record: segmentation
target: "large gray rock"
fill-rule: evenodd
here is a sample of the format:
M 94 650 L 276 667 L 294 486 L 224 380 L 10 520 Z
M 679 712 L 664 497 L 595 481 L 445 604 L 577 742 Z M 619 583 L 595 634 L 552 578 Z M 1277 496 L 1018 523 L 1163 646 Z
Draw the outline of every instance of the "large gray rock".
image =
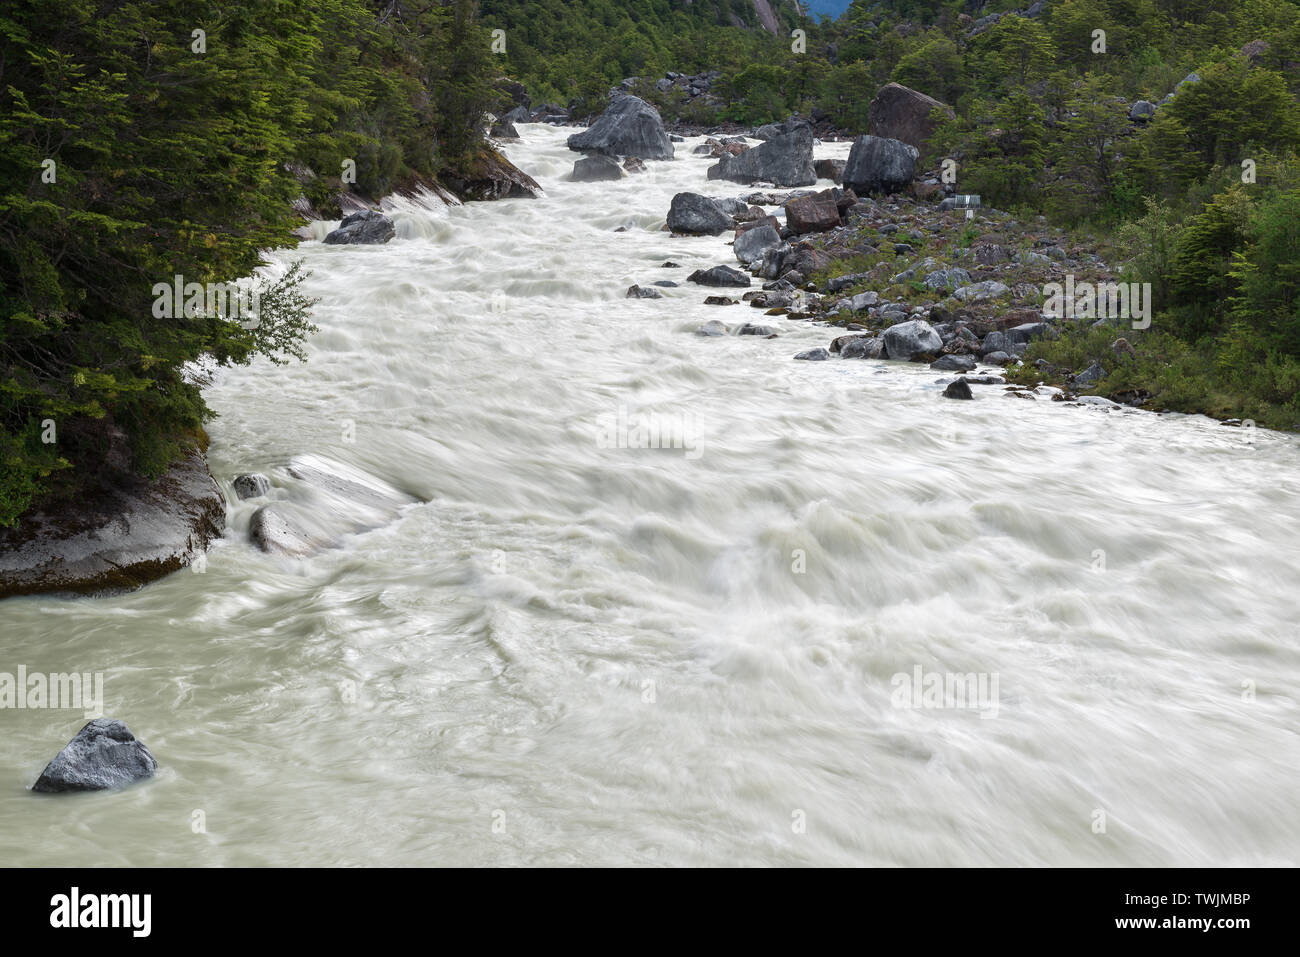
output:
M 777 136 L 758 146 L 735 156 L 724 157 L 707 171 L 708 179 L 723 179 L 741 183 L 770 182 L 780 186 L 807 186 L 816 184 L 817 178 L 812 159 L 813 139 L 811 130 L 805 126 L 800 126 L 790 132 Z
M 146 480 L 125 472 L 104 477 L 94 495 L 47 506 L 23 517 L 15 527 L 0 529 L 0 597 L 51 592 L 99 593 L 132 590 L 190 564 L 225 530 L 226 501 L 219 487 L 211 477 L 203 454 L 195 449 L 156 480 Z
M 982 356 L 998 353 L 1010 354 L 1014 346 L 1014 340 L 1004 331 L 995 330 L 988 333 L 984 338 L 977 352 Z
M 688 281 L 702 285 L 718 287 L 747 287 L 751 285 L 750 276 L 734 268 L 724 265 L 719 265 L 706 270 L 697 270 L 687 277 Z
M 929 96 L 907 87 L 891 82 L 882 87 L 869 106 L 869 122 L 872 133 L 879 137 L 899 140 L 919 149 L 923 148 L 935 129 L 934 110 L 951 117 L 955 115 L 951 107 Z
M 986 280 L 957 288 L 952 294 L 953 298 L 969 303 L 976 302 L 982 302 L 1007 296 L 1011 294 L 1011 289 L 1005 284 L 996 280 Z
M 976 366 L 976 361 L 974 357 L 966 354 L 950 354 L 942 356 L 930 365 L 934 370 L 965 372 L 974 370 Z
M 104 790 L 118 788 L 137 780 L 152 777 L 157 767 L 157 761 L 147 747 L 137 739 L 122 721 L 109 718 L 99 718 L 85 725 L 46 767 L 32 788 L 35 792 L 49 793 Z
M 571 150 L 591 151 L 620 156 L 635 156 L 642 159 L 669 160 L 673 158 L 674 150 L 659 114 L 651 105 L 633 95 L 626 94 L 616 97 L 592 126 L 586 130 L 568 137 L 567 146 Z
M 383 244 L 395 236 L 395 228 L 390 218 L 376 210 L 363 210 L 344 217 L 338 228 L 330 232 L 324 239 L 325 244 Z
M 892 193 L 906 188 L 912 180 L 919 151 L 914 147 L 899 140 L 868 135 L 859 137 L 854 141 L 843 175 L 843 183 L 860 195 L 866 193 Z
M 780 235 L 772 225 L 763 225 L 757 228 L 750 229 L 740 234 L 734 241 L 733 250 L 738 260 L 747 265 L 762 258 L 767 251 L 781 245 L 782 241 Z
M 572 173 L 572 182 L 591 182 L 619 180 L 623 178 L 623 171 L 616 158 L 600 153 L 592 153 L 576 161 Z
M 672 232 L 699 235 L 718 235 L 734 226 L 733 218 L 715 200 L 697 193 L 681 192 L 673 197 L 667 217 L 667 225 Z
M 928 289 L 936 291 L 947 290 L 954 290 L 971 282 L 971 276 L 967 270 L 956 267 L 942 267 L 929 272 L 924 279 L 924 284 Z
M 1157 108 L 1155 104 L 1149 101 L 1143 100 L 1138 100 L 1132 104 L 1128 114 L 1130 120 L 1149 120 L 1155 113 Z
M 881 337 L 863 336 L 844 344 L 839 352 L 844 359 L 880 359 L 883 353 L 883 341 Z
M 938 332 L 925 320 L 916 319 L 899 323 L 885 330 L 882 337 L 886 358 L 906 361 L 918 356 L 939 352 L 943 344 Z

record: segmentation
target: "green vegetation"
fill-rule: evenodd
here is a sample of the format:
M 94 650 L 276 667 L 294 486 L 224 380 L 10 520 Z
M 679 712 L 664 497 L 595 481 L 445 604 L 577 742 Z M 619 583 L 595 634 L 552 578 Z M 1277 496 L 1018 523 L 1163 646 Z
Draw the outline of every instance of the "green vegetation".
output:
M 241 0 L 122 3 L 111 0 L 12 0 L 0 14 L 0 101 L 0 278 L 0 525 L 12 525 L 25 511 L 51 496 L 75 494 L 104 470 L 108 447 L 124 432 L 133 470 L 156 476 L 199 436 L 210 415 L 197 388 L 181 375 L 184 364 L 205 355 L 220 363 L 246 363 L 257 355 L 301 357 L 310 303 L 300 292 L 301 272 L 262 285 L 258 324 L 209 306 L 174 319 L 155 316 L 156 283 L 224 283 L 250 276 L 261 262 L 259 250 L 293 244 L 291 202 L 301 193 L 322 206 L 349 186 L 377 196 L 407 178 L 432 176 L 467 162 L 479 145 L 473 131 L 488 99 L 488 43 L 467 2 L 394 4 L 361 0 Z M 355 185 L 344 173 L 355 164 Z

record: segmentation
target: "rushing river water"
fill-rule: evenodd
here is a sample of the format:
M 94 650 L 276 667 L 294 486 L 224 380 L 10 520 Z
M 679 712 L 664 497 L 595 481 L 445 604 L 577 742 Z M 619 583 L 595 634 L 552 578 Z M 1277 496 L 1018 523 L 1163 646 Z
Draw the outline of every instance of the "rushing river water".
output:
M 739 195 L 745 188 L 705 180 L 706 161 L 678 143 L 678 159 L 616 183 L 572 184 L 564 131 L 532 124 L 507 153 L 546 188 L 546 198 L 396 212 L 397 238 L 383 247 L 304 245 L 275 259 L 305 259 L 317 305 L 308 364 L 231 369 L 210 386 L 212 470 L 232 500 L 228 531 L 201 573 L 181 572 L 133 594 L 92 600 L 20 599 L 0 603 L 1 672 L 104 672 L 108 715 L 124 719 L 161 761 L 157 779 L 119 792 L 45 798 L 26 789 L 85 720 L 78 711 L 0 711 L 0 864 L 13 865 L 679 864 L 683 865 L 1292 864 L 1300 862 L 1298 447 L 1292 436 L 1225 428 L 1208 420 L 1016 400 L 984 386 L 973 403 L 941 399 L 940 376 L 922 366 L 867 361 L 791 362 L 793 353 L 829 342 L 830 329 L 701 301 L 711 291 L 684 282 L 691 269 L 734 261 L 725 238 L 673 238 L 660 229 L 674 192 Z M 234 500 L 231 478 L 258 469 L 284 483 L 286 462 L 310 452 L 364 469 L 423 499 L 392 522 L 305 561 L 270 557 L 247 544 L 252 503 Z M 986 675 L 976 707 L 917 707 L 905 684 L 920 675 Z M 774 323 L 781 338 L 693 335 L 713 319 Z M 628 285 L 680 282 L 660 300 L 624 300 Z M 684 448 L 626 448 L 651 425 Z M 847 144 L 826 144 L 817 155 L 846 156 Z

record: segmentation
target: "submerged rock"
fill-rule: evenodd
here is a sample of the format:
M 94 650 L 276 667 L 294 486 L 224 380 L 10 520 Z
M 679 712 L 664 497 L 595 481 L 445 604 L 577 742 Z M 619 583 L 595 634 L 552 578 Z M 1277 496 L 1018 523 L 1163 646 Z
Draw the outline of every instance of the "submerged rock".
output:
M 379 527 L 395 519 L 404 507 L 419 500 L 376 477 L 346 464 L 315 455 L 304 455 L 291 460 L 288 472 L 298 483 L 285 486 L 288 497 L 259 508 L 250 519 L 249 538 L 264 552 L 292 557 L 305 557 L 339 544 L 343 536 Z
M 89 722 L 50 762 L 32 787 L 33 791 L 45 793 L 104 790 L 121 787 L 136 780 L 152 777 L 158 765 L 157 760 L 143 743 L 137 739 L 121 720 L 101 718 Z

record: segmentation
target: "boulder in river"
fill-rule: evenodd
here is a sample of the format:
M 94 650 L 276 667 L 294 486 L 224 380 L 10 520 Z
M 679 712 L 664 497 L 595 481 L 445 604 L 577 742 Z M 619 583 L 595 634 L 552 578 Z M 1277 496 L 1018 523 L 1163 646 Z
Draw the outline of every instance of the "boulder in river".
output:
M 888 359 L 909 361 L 918 356 L 939 352 L 943 344 L 938 332 L 927 322 L 921 318 L 898 323 L 886 329 L 882 335 L 885 353 Z
M 570 150 L 591 151 L 620 156 L 634 156 L 642 159 L 661 160 L 673 160 L 674 150 L 659 114 L 655 108 L 636 96 L 625 94 L 616 97 L 591 127 L 568 137 L 567 144 Z
M 688 281 L 703 285 L 719 287 L 747 287 L 751 285 L 751 280 L 750 276 L 732 267 L 724 265 L 719 265 L 706 270 L 697 270 L 687 277 Z
M 929 96 L 913 89 L 891 82 L 882 87 L 869 105 L 869 128 L 875 136 L 902 141 L 918 149 L 924 148 L 935 129 L 936 121 L 932 111 L 937 110 L 951 118 L 956 116 L 952 108 Z
M 661 293 L 656 289 L 644 287 L 634 284 L 626 290 L 625 298 L 646 299 L 659 299 L 663 298 Z
M 239 499 L 244 500 L 264 496 L 269 492 L 271 486 L 268 477 L 260 473 L 242 474 L 234 479 L 232 486 Z
M 733 219 L 715 200 L 697 193 L 689 192 L 680 192 L 673 197 L 667 217 L 667 224 L 671 232 L 694 235 L 718 235 L 733 227 Z
M 812 159 L 813 139 L 811 130 L 806 126 L 800 126 L 790 132 L 783 134 L 736 156 L 724 157 L 706 173 L 709 179 L 722 179 L 743 183 L 767 182 L 782 186 L 808 186 L 816 183 L 817 178 Z
M 135 589 L 190 564 L 202 555 L 210 542 L 221 537 L 225 526 L 226 502 L 220 488 L 212 478 L 201 450 L 194 449 L 154 481 L 125 472 L 104 471 L 96 485 L 75 499 L 50 504 L 28 513 L 13 528 L 0 528 L 0 597 L 51 592 L 100 593 Z
M 854 141 L 843 175 L 843 184 L 860 195 L 868 193 L 893 193 L 906 189 L 913 177 L 919 152 L 916 148 L 900 140 L 868 135 L 859 137 Z
M 954 399 L 969 400 L 974 398 L 973 393 L 967 380 L 963 377 L 959 377 L 948 385 L 945 389 L 943 395 L 948 398 Z
M 976 365 L 976 361 L 974 357 L 968 354 L 945 354 L 931 364 L 930 368 L 937 370 L 962 372 L 973 371 Z
M 572 182 L 591 182 L 621 180 L 624 175 L 623 170 L 616 158 L 600 153 L 591 153 L 576 161 L 572 173 Z
M 824 348 L 819 347 L 796 354 L 793 358 L 796 360 L 813 361 L 825 361 L 830 359 L 830 353 Z
M 878 359 L 882 357 L 883 351 L 883 341 L 881 337 L 873 336 L 863 336 L 852 339 L 841 346 L 840 353 L 843 359 Z
M 31 789 L 36 792 L 49 793 L 103 790 L 118 788 L 137 780 L 152 777 L 158 765 L 150 750 L 134 736 L 124 722 L 109 718 L 99 718 L 88 723 L 77 734 L 49 763 Z
M 384 244 L 395 236 L 395 228 L 391 218 L 375 210 L 363 210 L 344 217 L 339 227 L 327 234 L 323 241 L 327 244 Z

